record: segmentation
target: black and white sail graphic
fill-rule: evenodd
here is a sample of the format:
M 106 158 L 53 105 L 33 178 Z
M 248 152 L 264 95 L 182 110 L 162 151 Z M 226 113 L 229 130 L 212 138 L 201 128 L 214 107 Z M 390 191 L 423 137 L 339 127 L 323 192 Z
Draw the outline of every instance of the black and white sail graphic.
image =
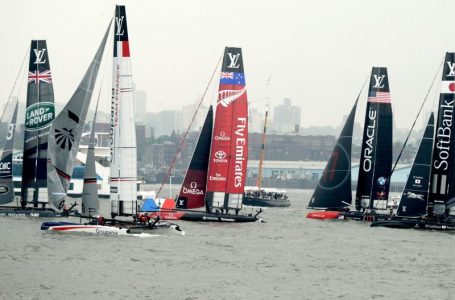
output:
M 7 131 L 5 137 L 5 142 L 0 161 L 0 204 L 6 204 L 12 202 L 14 199 L 13 172 L 13 155 L 15 128 L 17 116 L 18 102 L 16 97 L 15 100 L 10 102 L 9 107 L 2 122 L 7 124 Z
M 91 63 L 82 80 L 73 95 L 54 121 L 49 136 L 49 158 L 47 171 L 48 173 L 48 187 L 49 201 L 55 207 L 59 209 L 63 208 L 64 199 L 66 195 L 73 170 L 85 120 L 92 95 L 98 72 L 111 24 L 110 23 L 101 43 Z
M 389 190 L 392 164 L 392 114 L 391 101 L 387 69 L 382 67 L 373 67 L 370 82 L 365 119 L 360 161 L 358 182 L 355 205 L 357 210 L 364 208 L 379 209 L 386 208 Z
M 328 162 L 310 201 L 307 208 L 320 209 L 326 209 L 339 210 L 350 205 L 352 203 L 351 180 L 351 152 L 353 128 L 357 104 L 359 96 L 352 108 L 350 113 L 342 130 Z
M 439 100 L 437 117 L 435 125 L 435 136 L 432 157 L 432 166 L 431 170 L 428 207 L 428 214 L 442 215 L 448 212 L 455 204 L 454 198 L 455 194 L 455 189 L 449 187 L 455 179 L 454 174 L 454 168 L 455 128 L 453 120 L 455 96 L 455 53 L 450 52 L 446 54 L 443 70 L 440 96 Z
M 429 184 L 429 179 L 431 167 L 432 152 L 434 132 L 434 115 L 432 112 L 430 117 L 420 144 L 413 164 L 404 190 L 403 191 L 397 212 L 397 216 L 406 216 L 410 217 L 415 216 L 421 216 L 426 215 L 427 211 L 428 192 Z
M 54 96 L 51 72 L 47 45 L 45 40 L 32 40 L 30 50 L 28 80 L 27 99 L 25 117 L 25 126 L 22 181 L 21 198 L 21 203 L 23 207 L 28 203 L 33 202 L 35 207 L 40 202 L 48 202 L 47 191 L 47 172 L 46 168 L 47 162 L 48 139 L 50 127 L 55 117 Z

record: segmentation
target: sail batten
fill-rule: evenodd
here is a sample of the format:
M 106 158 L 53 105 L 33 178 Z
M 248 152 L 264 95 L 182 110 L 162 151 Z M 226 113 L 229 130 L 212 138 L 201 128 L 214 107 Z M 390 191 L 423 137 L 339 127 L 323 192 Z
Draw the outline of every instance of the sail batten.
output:
M 49 201 L 56 209 L 63 209 L 64 199 L 66 195 L 74 166 L 79 144 L 82 134 L 83 128 L 93 91 L 111 24 L 110 22 L 101 43 L 93 59 L 82 80 L 73 95 L 60 113 L 55 119 L 52 125 L 49 136 L 49 158 L 47 167 L 48 177 L 48 193 Z

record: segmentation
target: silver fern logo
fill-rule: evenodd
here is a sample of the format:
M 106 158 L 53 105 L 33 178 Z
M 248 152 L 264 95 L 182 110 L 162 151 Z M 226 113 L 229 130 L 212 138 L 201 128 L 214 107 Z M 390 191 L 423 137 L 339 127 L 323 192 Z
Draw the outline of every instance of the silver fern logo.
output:
M 225 107 L 228 107 L 230 103 L 234 102 L 236 100 L 242 96 L 246 91 L 246 87 L 242 88 L 244 89 L 238 90 L 225 90 L 219 91 L 218 96 L 218 104 L 220 104 Z

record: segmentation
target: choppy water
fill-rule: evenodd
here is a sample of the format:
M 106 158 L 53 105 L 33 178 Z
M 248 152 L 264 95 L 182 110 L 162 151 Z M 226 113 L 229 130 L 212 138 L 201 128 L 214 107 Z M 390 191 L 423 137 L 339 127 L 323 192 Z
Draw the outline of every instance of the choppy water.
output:
M 288 192 L 293 204 L 290 208 L 265 210 L 264 217 L 267 223 L 257 224 L 217 224 L 180 222 L 187 235 L 179 236 L 170 233 L 148 238 L 60 234 L 39 231 L 42 219 L 0 218 L 0 299 L 255 299 L 455 299 L 455 234 L 444 232 L 369 228 L 368 224 L 352 221 L 319 221 L 306 219 L 305 206 L 312 191 L 292 190 Z

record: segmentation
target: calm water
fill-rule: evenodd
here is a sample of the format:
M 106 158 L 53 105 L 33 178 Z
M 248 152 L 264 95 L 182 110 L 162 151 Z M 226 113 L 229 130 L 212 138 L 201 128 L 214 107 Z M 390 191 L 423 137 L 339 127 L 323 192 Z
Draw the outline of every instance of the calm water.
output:
M 267 209 L 263 216 L 268 223 L 256 224 L 217 224 L 180 222 L 187 235 L 179 236 L 170 233 L 147 238 L 129 237 L 107 237 L 40 232 L 41 219 L 25 219 L 0 218 L 0 299 L 262 299 L 378 299 L 455 299 L 455 233 L 369 228 L 367 224 L 353 221 L 321 221 L 305 219 L 305 208 L 312 191 L 292 190 L 288 192 L 293 204 L 289 209 Z

